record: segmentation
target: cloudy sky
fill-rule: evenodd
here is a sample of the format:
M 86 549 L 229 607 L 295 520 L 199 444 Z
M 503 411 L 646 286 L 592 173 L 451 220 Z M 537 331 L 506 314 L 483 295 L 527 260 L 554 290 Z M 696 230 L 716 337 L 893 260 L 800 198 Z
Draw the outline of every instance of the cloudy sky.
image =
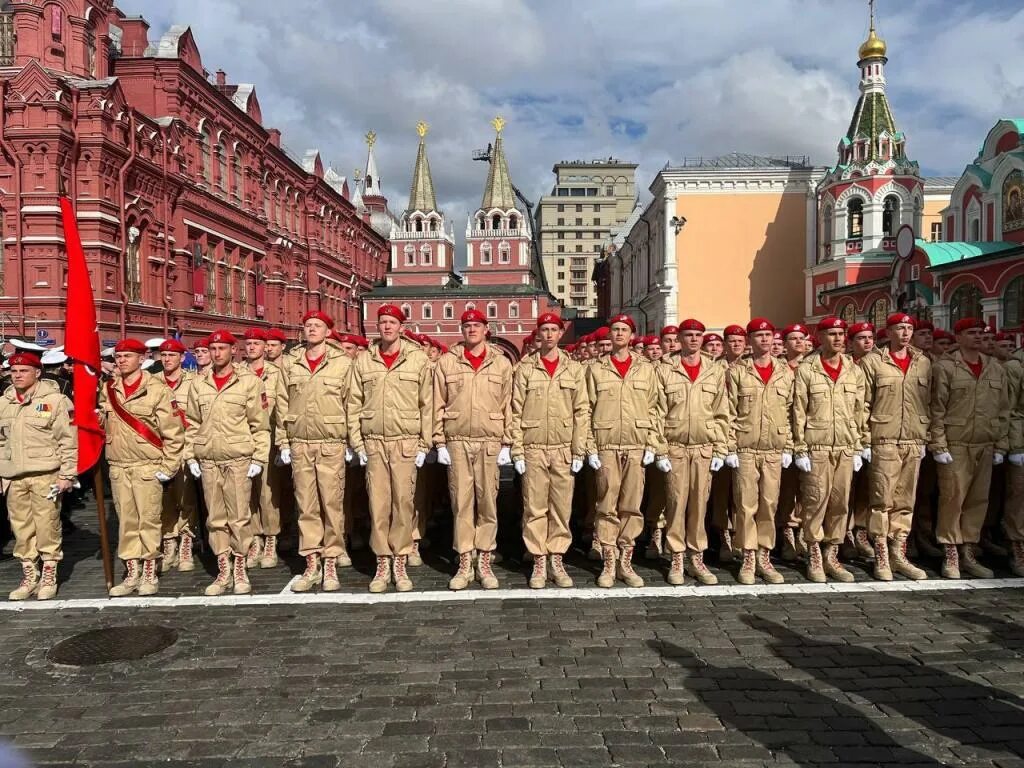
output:
M 324 160 L 346 176 L 366 160 L 362 137 L 369 128 L 378 133 L 377 155 L 384 187 L 395 212 L 406 206 L 420 118 L 430 123 L 429 154 L 439 202 L 460 231 L 468 211 L 478 207 L 487 168 L 470 157 L 493 138 L 489 122 L 497 113 L 506 117 L 505 142 L 514 181 L 532 200 L 550 191 L 554 161 L 612 156 L 641 163 L 637 182 L 644 191 L 664 163 L 734 151 L 767 154 L 808 154 L 817 163 L 831 164 L 857 98 L 856 50 L 868 31 L 867 0 L 374 0 L 369 2 L 308 0 L 118 0 L 125 12 L 147 16 L 154 40 L 173 23 L 191 25 L 207 70 L 226 69 L 229 82 L 254 82 L 266 125 L 279 127 L 290 150 L 318 147 Z M 1024 116 L 1024 14 L 1019 0 L 879 0 L 879 31 L 889 44 L 888 93 L 899 126 L 908 136 L 908 151 L 927 174 L 960 174 L 997 118 Z

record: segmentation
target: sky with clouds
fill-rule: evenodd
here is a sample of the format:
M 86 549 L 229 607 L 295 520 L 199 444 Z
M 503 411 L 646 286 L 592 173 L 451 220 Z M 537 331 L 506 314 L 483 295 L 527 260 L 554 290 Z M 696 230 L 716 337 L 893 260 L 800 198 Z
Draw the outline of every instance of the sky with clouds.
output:
M 553 162 L 611 156 L 640 163 L 637 186 L 645 190 L 664 163 L 731 152 L 809 155 L 815 163 L 832 164 L 838 139 L 846 130 L 857 96 L 856 52 L 868 29 L 867 0 L 457 0 L 288 0 L 117 0 L 124 12 L 146 16 L 154 40 L 173 23 L 190 24 L 207 70 L 226 69 L 229 82 L 254 82 L 266 126 L 281 128 L 285 146 L 297 153 L 316 146 L 326 163 L 347 176 L 365 161 L 364 133 L 373 128 L 383 187 L 396 213 L 405 208 L 416 149 L 416 121 L 429 122 L 428 150 L 439 203 L 460 232 L 468 212 L 479 206 L 487 168 L 470 155 L 493 139 L 489 121 L 498 113 L 506 118 L 505 143 L 513 180 L 531 200 L 551 191 Z M 908 152 L 927 174 L 959 175 L 997 118 L 1024 117 L 1024 10 L 1018 0 L 878 0 L 879 32 L 889 44 L 888 93 L 899 127 L 908 135 Z

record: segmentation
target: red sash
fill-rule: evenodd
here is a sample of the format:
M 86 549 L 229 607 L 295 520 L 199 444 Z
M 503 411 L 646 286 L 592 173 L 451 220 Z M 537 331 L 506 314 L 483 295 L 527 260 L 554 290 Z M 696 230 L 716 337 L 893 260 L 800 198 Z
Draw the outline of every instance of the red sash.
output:
M 124 423 L 141 437 L 159 450 L 163 450 L 163 439 L 147 425 L 125 409 L 117 397 L 117 393 L 112 381 L 108 381 L 106 385 L 108 397 L 114 412 Z

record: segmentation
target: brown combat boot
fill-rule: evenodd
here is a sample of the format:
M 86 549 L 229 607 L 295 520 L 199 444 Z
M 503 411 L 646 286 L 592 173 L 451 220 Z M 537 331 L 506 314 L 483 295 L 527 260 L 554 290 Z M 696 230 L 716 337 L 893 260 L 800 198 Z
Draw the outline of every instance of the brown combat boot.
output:
M 550 562 L 549 575 L 552 582 L 557 586 L 561 588 L 570 588 L 574 586 L 573 580 L 565 570 L 563 560 L 563 554 L 550 554 Z
M 142 577 L 138 589 L 139 596 L 148 596 L 157 594 L 159 588 L 158 567 L 157 561 L 152 559 L 142 560 Z
M 976 558 L 975 545 L 966 543 L 962 545 L 961 560 L 961 566 L 963 571 L 974 578 L 985 579 L 990 579 L 994 577 L 994 572 L 990 569 L 980 564 Z
M 826 583 L 826 578 L 823 566 L 823 561 L 819 542 L 807 542 L 807 563 L 806 576 L 809 581 L 815 583 Z
M 889 549 L 887 540 L 885 536 L 876 536 L 874 539 L 874 562 L 873 575 L 876 580 L 883 581 L 893 581 L 893 574 L 890 566 L 889 557 Z
M 547 580 L 546 559 L 545 555 L 534 555 L 533 569 L 527 585 L 532 589 L 543 589 L 546 585 Z
M 138 560 L 124 560 L 125 568 L 125 575 L 121 584 L 113 586 L 109 591 L 109 595 L 112 597 L 128 596 L 138 589 L 141 581 L 141 570 Z
M 232 585 L 232 566 L 230 553 L 224 553 L 217 556 L 217 564 L 218 572 L 213 582 L 206 587 L 205 591 L 205 595 L 210 596 L 219 596 L 224 594 Z
M 499 585 L 498 579 L 494 574 L 492 570 L 492 564 L 494 557 L 494 553 L 482 551 L 478 553 L 477 568 L 477 573 L 478 579 L 483 589 L 488 590 L 497 589 Z
M 178 568 L 179 572 L 190 572 L 195 569 L 195 565 L 193 555 L 193 548 L 194 540 L 191 534 L 187 532 L 182 534 L 178 554 Z
M 346 549 L 343 549 L 341 553 L 335 559 L 336 566 L 339 568 L 347 568 L 352 566 L 351 558 Z
M 663 529 L 655 527 L 652 531 L 647 545 L 645 551 L 645 559 L 658 560 L 663 552 Z
M 21 563 L 23 573 L 21 582 L 18 587 L 9 593 L 9 600 L 14 601 L 20 601 L 25 600 L 35 594 L 39 586 L 40 574 L 34 561 L 22 560 Z
M 275 568 L 278 564 L 277 543 L 277 535 L 267 535 L 264 541 L 263 549 L 259 561 L 259 569 L 265 569 Z
M 603 568 L 596 580 L 596 586 L 603 588 L 610 588 L 614 586 L 616 573 L 616 563 L 617 553 L 615 547 L 602 547 Z
M 376 557 L 377 566 L 375 574 L 369 585 L 369 591 L 376 594 L 386 592 L 391 578 L 391 558 L 385 555 Z
M 755 572 L 756 568 L 755 557 L 755 551 L 745 549 L 743 552 L 742 564 L 737 576 L 738 583 L 742 585 L 753 585 L 755 582 Z
M 755 570 L 756 574 L 761 576 L 765 583 L 770 584 L 781 584 L 785 582 L 785 578 L 774 567 L 771 561 L 770 550 L 766 548 L 759 548 L 756 555 Z
M 407 571 L 408 555 L 398 555 L 394 557 L 393 566 L 393 575 L 397 592 L 407 592 L 413 590 L 413 583 L 409 577 Z
M 791 563 L 798 560 L 798 555 L 796 549 L 796 529 L 786 525 L 783 529 L 783 540 L 780 555 L 783 562 Z
M 1024 541 L 1012 541 L 1012 553 L 1011 570 L 1013 574 L 1019 577 L 1024 577 Z
M 58 584 L 57 581 L 57 561 L 43 561 L 41 574 L 38 589 L 36 596 L 38 600 L 49 600 L 56 596 Z
M 178 565 L 179 561 L 178 546 L 177 538 L 169 537 L 162 540 L 162 556 L 159 569 L 159 573 L 165 573 Z
M 719 563 L 724 564 L 733 562 L 734 556 L 731 533 L 728 529 L 720 530 L 720 540 Z
M 686 573 L 693 577 L 702 585 L 711 586 L 718 584 L 718 579 L 707 567 L 703 559 L 703 552 L 692 551 L 687 554 Z
M 806 558 L 809 551 L 803 528 L 801 527 L 796 529 L 796 552 L 798 557 Z
M 620 547 L 619 553 L 617 577 L 629 587 L 639 588 L 644 586 L 643 579 L 634 571 L 632 563 L 632 558 L 634 550 L 633 546 Z
M 254 536 L 251 543 L 245 558 L 245 564 L 247 568 L 257 568 L 262 557 L 263 551 L 262 542 L 260 536 Z
M 909 561 L 907 555 L 908 538 L 906 532 L 896 535 L 889 543 L 889 553 L 890 563 L 893 571 L 911 580 L 927 580 L 926 572 Z
M 684 563 L 685 557 L 685 552 L 673 552 L 671 555 L 671 564 L 666 579 L 668 584 L 675 586 L 683 585 L 685 581 L 685 567 Z
M 959 556 L 956 544 L 944 544 L 944 560 L 941 569 L 941 574 L 943 578 L 950 579 L 960 579 L 961 575 L 959 563 Z
M 839 548 L 839 544 L 828 544 L 824 556 L 824 569 L 827 577 L 845 583 L 849 583 L 855 581 L 854 576 L 840 563 L 838 555 Z
M 458 591 L 467 588 L 473 579 L 473 571 L 472 552 L 467 552 L 459 554 L 459 564 L 457 572 L 451 579 L 448 586 L 450 590 Z
M 857 527 L 853 533 L 853 541 L 856 555 L 861 558 L 867 560 L 873 559 L 876 554 L 876 550 L 872 545 L 866 529 Z
M 335 558 L 327 557 L 323 563 L 323 574 L 321 587 L 324 592 L 332 592 L 340 590 L 341 585 L 337 573 L 337 562 Z
M 420 541 L 413 541 L 412 552 L 408 555 L 407 564 L 410 567 L 419 567 L 423 565 L 423 561 L 420 552 Z
M 246 556 L 234 555 L 233 582 L 233 593 L 237 595 L 251 593 L 251 586 L 247 572 L 247 560 Z
M 321 558 L 319 554 L 315 553 L 311 553 L 306 556 L 306 568 L 302 575 L 295 579 L 290 587 L 293 592 L 302 593 L 309 592 L 320 585 L 322 580 Z

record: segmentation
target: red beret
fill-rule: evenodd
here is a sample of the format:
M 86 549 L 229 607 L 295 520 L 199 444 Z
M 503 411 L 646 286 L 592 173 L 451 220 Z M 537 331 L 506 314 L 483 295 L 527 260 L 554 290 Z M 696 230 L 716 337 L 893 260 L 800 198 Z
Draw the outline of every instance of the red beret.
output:
M 798 333 L 805 336 L 808 336 L 808 328 L 804 325 L 797 322 L 786 327 L 783 331 L 783 338 L 788 338 L 789 335 L 793 333 Z
M 747 333 L 741 325 L 733 324 L 726 327 L 723 332 L 723 336 L 727 337 L 730 336 L 741 336 L 746 337 Z M 767 331 L 767 328 L 763 329 Z
M 312 319 L 316 319 L 321 321 L 326 324 L 328 328 L 333 328 L 334 322 L 330 316 L 319 310 L 313 310 L 308 312 L 303 316 L 301 321 L 303 325 L 308 321 Z
M 147 349 L 144 343 L 135 339 L 124 339 L 116 343 L 114 349 L 115 353 L 120 352 L 131 352 L 139 354 L 145 354 Z
M 900 324 L 909 324 L 916 329 L 917 324 L 913 317 L 905 313 L 899 312 L 901 313 L 894 313 L 889 315 L 886 321 L 886 327 L 889 327 Z
M 193 345 L 193 349 L 200 349 L 198 348 L 209 349 L 209 337 L 203 337 L 196 340 Z
M 258 328 L 250 328 L 245 331 L 244 335 L 244 339 L 249 340 L 259 340 L 266 341 L 268 337 L 265 330 Z
M 643 337 L 638 336 L 633 338 L 630 342 L 630 346 L 643 346 L 644 342 Z
M 460 324 L 464 324 L 472 322 L 477 322 L 485 324 L 487 323 L 486 317 L 480 310 L 474 309 L 470 309 L 463 312 L 460 319 Z
M 644 337 L 644 344 L 647 346 L 659 345 L 659 337 L 653 335 L 649 335 Z
M 848 328 L 846 322 L 840 318 L 833 316 L 826 316 L 818 323 L 817 328 L 818 331 L 825 331 L 833 329 L 841 329 L 845 331 Z
M 887 329 L 884 328 L 877 331 L 876 336 L 876 340 L 879 342 L 887 341 L 888 337 Z
M 30 366 L 38 369 L 42 369 L 42 363 L 40 357 L 34 354 L 27 352 L 18 352 L 10 357 L 7 361 L 10 366 Z
M 608 337 L 611 329 L 607 326 L 600 326 L 592 335 L 592 341 L 599 341 L 606 340 Z
M 387 304 L 380 307 L 377 312 L 377 317 L 389 316 L 397 319 L 400 323 L 404 323 L 406 319 L 404 312 L 398 306 L 391 304 Z
M 355 344 L 355 338 L 353 335 L 346 333 L 340 333 L 333 330 L 330 335 L 331 338 L 340 343 Z
M 540 315 L 537 320 L 537 326 L 538 330 L 543 324 L 553 324 L 562 327 L 563 322 L 559 315 L 551 312 L 547 312 Z
M 356 346 L 364 349 L 368 348 L 370 343 L 368 339 L 362 336 L 350 334 L 351 343 L 355 344 Z
M 636 326 L 634 321 L 628 314 L 618 314 L 611 318 L 608 324 L 610 326 L 618 323 L 626 325 L 630 328 L 632 332 L 636 333 Z
M 983 334 L 990 334 L 994 335 L 996 331 L 995 330 L 994 326 L 986 323 L 983 329 Z
M 276 328 L 272 328 L 266 331 L 266 336 L 267 340 L 274 340 L 283 343 L 287 343 L 287 337 L 283 330 Z
M 935 328 L 933 322 L 926 320 L 916 320 L 915 330 L 928 330 L 934 332 Z
M 995 341 L 1008 341 L 1015 342 L 1015 334 L 1002 331 L 996 333 Z
M 712 332 L 704 335 L 702 342 L 702 346 L 712 341 L 725 342 L 722 336 L 716 333 Z
M 679 330 L 678 326 L 672 325 L 667 325 L 661 329 L 660 336 L 663 337 L 667 335 L 674 335 L 678 334 Z
M 751 334 L 760 331 L 771 331 L 774 333 L 776 329 L 773 324 L 763 318 L 754 318 L 746 325 L 746 333 Z M 730 335 L 727 328 L 726 330 L 726 335 Z
M 218 343 L 233 345 L 237 343 L 236 337 L 227 330 L 217 330 L 208 337 L 209 344 Z
M 872 323 L 868 322 L 858 322 L 849 326 L 848 331 L 848 335 L 852 338 L 863 332 L 870 332 L 874 335 L 875 329 Z
M 159 346 L 159 352 L 170 352 L 182 354 L 186 353 L 186 347 L 180 340 L 174 339 L 167 339 Z
M 783 332 L 777 330 L 773 332 L 773 340 L 779 340 L 781 341 L 785 339 Z
M 959 334 L 969 329 L 976 328 L 984 330 L 986 326 L 983 320 L 975 318 L 964 318 L 956 322 L 953 330 L 955 334 Z
M 680 324 L 679 329 L 681 331 L 696 331 L 702 333 L 706 332 L 706 327 L 699 321 L 695 319 L 686 319 Z

